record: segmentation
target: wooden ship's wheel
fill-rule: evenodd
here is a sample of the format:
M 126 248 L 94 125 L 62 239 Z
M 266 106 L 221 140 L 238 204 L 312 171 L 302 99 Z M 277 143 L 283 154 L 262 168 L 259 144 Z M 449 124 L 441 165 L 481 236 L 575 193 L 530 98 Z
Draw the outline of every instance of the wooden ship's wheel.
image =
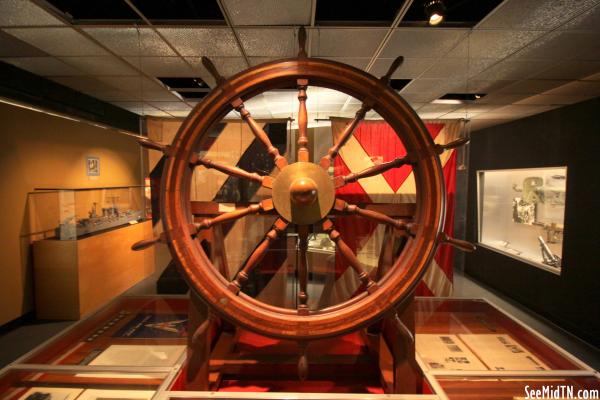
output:
M 448 243 L 467 251 L 474 247 L 469 243 L 450 238 L 442 232 L 445 207 L 445 189 L 439 153 L 466 143 L 466 138 L 444 145 L 435 144 L 421 120 L 409 105 L 389 85 L 390 77 L 402 61 L 402 57 L 395 59 L 385 76 L 379 79 L 361 70 L 337 62 L 307 57 L 304 47 L 305 35 L 302 27 L 299 32 L 300 50 L 298 57 L 262 64 L 239 73 L 228 79 L 223 78 L 209 60 L 204 57 L 203 62 L 219 84 L 192 111 L 180 128 L 172 144 L 164 145 L 142 138 L 138 139 L 143 146 L 164 152 L 167 157 L 161 188 L 161 215 L 165 231 L 159 237 L 136 243 L 132 248 L 139 250 L 160 241 L 167 243 L 191 287 L 209 306 L 214 313 L 239 326 L 267 336 L 294 340 L 303 343 L 312 340 L 344 334 L 374 323 L 411 295 L 422 277 L 440 243 Z M 354 271 L 365 290 L 345 302 L 321 309 L 309 309 L 307 299 L 307 248 L 309 228 L 317 223 L 336 245 L 337 252 Z M 296 225 L 299 238 L 298 289 L 297 309 L 283 308 L 264 303 L 245 294 L 242 290 L 252 270 L 260 264 L 272 242 L 292 225 Z M 237 111 L 255 136 L 266 148 L 279 172 L 275 177 L 264 176 L 200 157 L 193 149 L 222 118 L 233 109 Z M 200 165 L 217 170 L 229 175 L 256 182 L 272 191 L 272 197 L 246 207 L 195 223 L 190 208 L 190 186 L 194 168 Z M 230 282 L 215 268 L 195 237 L 199 232 L 253 214 L 275 214 L 277 218 L 272 227 Z M 407 150 L 407 155 L 343 177 L 331 177 L 327 171 L 353 132 L 369 110 L 375 110 L 394 129 Z M 373 176 L 404 165 L 411 165 L 414 172 L 417 196 L 414 216 L 410 219 L 396 219 L 378 211 L 361 207 L 336 198 L 336 189 L 360 179 Z M 362 101 L 362 105 L 343 131 L 340 138 L 318 163 L 309 162 L 307 126 L 306 92 L 309 85 L 335 89 Z M 406 245 L 391 268 L 375 277 L 367 272 L 349 246 L 341 238 L 334 221 L 336 215 L 354 215 L 392 227 L 407 237 Z M 297 86 L 299 104 L 298 119 L 297 162 L 290 163 L 269 140 L 268 136 L 244 106 L 244 101 L 264 91 Z

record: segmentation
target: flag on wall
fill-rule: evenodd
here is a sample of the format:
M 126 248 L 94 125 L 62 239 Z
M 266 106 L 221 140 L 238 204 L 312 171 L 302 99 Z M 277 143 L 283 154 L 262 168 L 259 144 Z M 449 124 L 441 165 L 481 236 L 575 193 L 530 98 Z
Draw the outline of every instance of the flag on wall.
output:
M 334 175 L 339 176 L 354 172 L 358 172 L 379 163 L 388 161 L 406 154 L 406 150 L 395 131 L 384 121 L 363 121 L 356 129 L 353 135 L 342 149 L 334 162 Z M 383 174 L 363 179 L 338 189 L 337 195 L 349 202 L 360 203 L 413 203 L 416 198 L 415 182 L 411 166 L 407 165 L 387 171 Z M 385 229 L 381 226 L 357 217 L 345 217 L 336 219 L 336 225 L 343 238 L 361 259 L 369 260 L 365 253 L 379 253 L 385 240 Z M 416 295 L 435 296 L 448 296 L 452 293 L 453 265 L 452 248 L 448 246 L 440 246 L 417 291 Z M 444 231 L 451 237 L 454 223 L 454 201 L 456 170 L 456 152 L 452 150 L 443 153 L 440 157 L 442 164 L 447 193 L 447 207 Z M 429 122 L 425 124 L 435 143 L 444 144 L 457 138 L 462 124 L 458 122 Z M 350 119 L 332 118 L 332 135 L 335 142 Z M 350 272 L 342 260 L 336 259 L 336 273 L 341 285 L 347 285 L 348 280 L 341 277 Z M 364 265 L 368 269 L 376 268 L 372 263 Z M 345 291 L 349 293 L 357 289 L 349 286 Z

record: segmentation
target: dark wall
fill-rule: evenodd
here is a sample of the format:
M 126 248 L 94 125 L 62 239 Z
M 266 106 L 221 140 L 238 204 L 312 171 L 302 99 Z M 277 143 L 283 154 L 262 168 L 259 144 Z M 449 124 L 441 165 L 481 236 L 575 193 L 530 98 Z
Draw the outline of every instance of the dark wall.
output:
M 481 247 L 467 256 L 466 263 L 467 274 L 500 291 L 597 347 L 600 345 L 600 113 L 600 97 L 520 120 L 472 133 L 470 149 L 467 240 L 477 242 L 477 189 L 476 170 L 560 166 L 567 165 L 567 184 L 562 271 L 560 276 Z

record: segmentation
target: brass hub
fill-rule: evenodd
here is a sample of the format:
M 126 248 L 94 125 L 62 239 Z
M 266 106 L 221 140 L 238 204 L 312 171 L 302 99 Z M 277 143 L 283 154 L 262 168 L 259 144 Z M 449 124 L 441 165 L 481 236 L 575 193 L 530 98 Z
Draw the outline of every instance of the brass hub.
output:
M 284 168 L 273 182 L 273 200 L 276 211 L 285 219 L 290 222 L 301 225 L 313 224 L 326 217 L 331 210 L 335 200 L 335 191 L 332 179 L 325 170 L 318 165 L 306 162 L 297 162 Z

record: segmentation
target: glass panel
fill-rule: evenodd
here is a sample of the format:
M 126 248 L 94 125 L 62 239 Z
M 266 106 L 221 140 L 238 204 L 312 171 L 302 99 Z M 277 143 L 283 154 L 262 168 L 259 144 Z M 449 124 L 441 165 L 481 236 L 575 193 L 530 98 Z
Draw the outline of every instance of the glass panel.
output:
M 567 168 L 563 167 L 549 168 L 519 169 L 505 170 L 479 171 L 478 181 L 479 199 L 479 242 L 488 247 L 537 266 L 559 272 L 561 268 L 566 192 Z
M 598 398 L 600 386 L 600 381 L 594 377 L 484 377 L 437 377 L 438 382 L 450 400 L 510 400 L 532 398 L 573 399 L 578 398 L 585 399 Z
M 184 353 L 187 338 L 188 300 L 181 298 L 125 298 L 119 300 L 105 309 L 78 323 L 20 362 L 23 363 L 73 365 L 120 366 L 143 366 L 172 367 Z
M 166 373 L 143 373 L 115 372 L 99 374 L 92 374 L 81 371 L 67 372 L 53 372 L 50 368 L 46 370 L 8 370 L 0 378 L 0 398 L 8 400 L 75 400 L 120 399 L 151 399 L 159 386 L 166 377 Z
M 28 194 L 29 228 L 27 235 L 34 241 L 43 239 L 72 240 L 89 236 L 126 225 L 136 223 L 151 218 L 151 214 L 149 198 L 149 187 L 139 186 L 84 189 L 43 189 L 32 192 Z
M 437 371 L 452 370 L 528 370 L 532 371 L 555 370 L 582 370 L 580 366 L 500 311 L 483 300 L 472 300 L 417 298 L 415 302 L 416 308 L 416 346 L 417 352 L 428 369 Z

